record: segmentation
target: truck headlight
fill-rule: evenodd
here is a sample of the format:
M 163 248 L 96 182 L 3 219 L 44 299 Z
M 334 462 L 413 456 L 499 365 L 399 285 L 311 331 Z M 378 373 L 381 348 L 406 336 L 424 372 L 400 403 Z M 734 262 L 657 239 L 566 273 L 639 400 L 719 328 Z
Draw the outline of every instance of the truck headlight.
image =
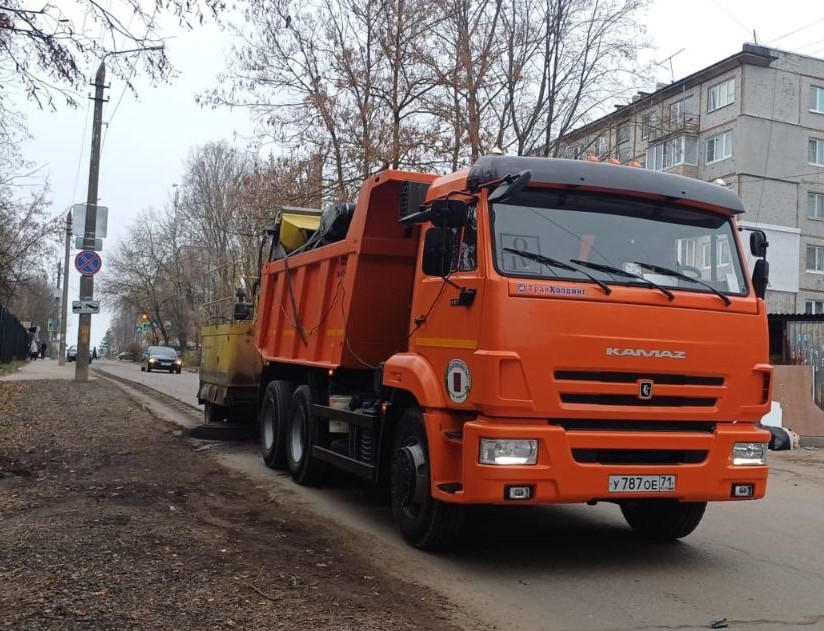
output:
M 740 442 L 733 445 L 731 457 L 732 464 L 735 466 L 767 465 L 767 444 L 760 442 Z
M 534 465 L 537 461 L 537 440 L 529 439 L 482 439 L 480 441 L 480 451 L 479 460 L 480 464 L 495 465 Z

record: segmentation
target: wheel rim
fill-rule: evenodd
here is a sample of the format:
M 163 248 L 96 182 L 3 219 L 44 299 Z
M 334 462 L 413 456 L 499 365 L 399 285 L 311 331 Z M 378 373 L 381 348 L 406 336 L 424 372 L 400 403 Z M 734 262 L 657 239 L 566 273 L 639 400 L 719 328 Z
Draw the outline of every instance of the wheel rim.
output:
M 274 433 L 273 420 L 271 412 L 271 406 L 267 404 L 264 407 L 262 416 L 263 422 L 263 438 L 264 446 L 267 451 L 271 449 L 274 443 Z
M 428 497 L 428 486 L 426 460 L 423 447 L 417 440 L 398 449 L 396 456 L 396 474 L 394 482 L 394 493 L 404 513 L 411 518 L 415 518 L 421 511 Z
M 293 416 L 290 431 L 290 451 L 293 463 L 300 463 L 303 458 L 305 449 L 304 440 L 304 427 L 305 421 L 304 416 L 301 410 L 297 410 Z

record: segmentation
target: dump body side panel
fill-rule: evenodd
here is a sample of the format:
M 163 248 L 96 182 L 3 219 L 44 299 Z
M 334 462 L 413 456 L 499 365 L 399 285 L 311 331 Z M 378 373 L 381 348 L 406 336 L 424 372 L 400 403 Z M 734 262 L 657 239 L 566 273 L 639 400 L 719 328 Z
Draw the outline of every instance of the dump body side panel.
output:
M 404 181 L 429 182 L 435 177 L 423 174 L 387 171 L 369 179 L 363 186 L 345 240 L 263 264 L 258 310 L 259 330 L 257 342 L 264 362 L 294 363 L 319 368 L 362 368 L 375 366 L 395 353 L 406 350 L 419 233 L 419 228 L 406 229 L 399 222 L 401 188 Z
M 232 408 L 255 406 L 257 401 L 257 391 L 262 368 L 260 354 L 254 343 L 255 329 L 252 320 L 234 323 L 204 326 L 201 331 L 202 339 L 200 377 L 198 396 L 199 401 Z

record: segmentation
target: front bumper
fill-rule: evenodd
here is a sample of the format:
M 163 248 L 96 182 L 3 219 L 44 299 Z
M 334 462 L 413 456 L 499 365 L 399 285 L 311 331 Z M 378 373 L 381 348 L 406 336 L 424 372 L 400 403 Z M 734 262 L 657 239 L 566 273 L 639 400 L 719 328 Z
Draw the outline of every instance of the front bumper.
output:
M 733 444 L 737 442 L 767 442 L 768 434 L 749 423 L 718 423 L 714 432 L 682 432 L 569 430 L 542 422 L 531 423 L 493 421 L 482 417 L 463 424 L 460 436 L 454 431 L 444 431 L 450 424 L 445 416 L 437 413 L 424 415 L 429 429 L 433 496 L 445 502 L 469 504 L 506 504 L 505 488 L 511 486 L 531 486 L 531 498 L 517 503 L 578 503 L 592 501 L 614 501 L 638 498 L 665 498 L 683 501 L 724 501 L 762 498 L 766 491 L 768 466 L 733 466 L 730 461 Z M 538 456 L 536 465 L 502 466 L 478 464 L 480 438 L 519 439 L 534 439 L 538 441 Z M 679 451 L 706 452 L 701 461 L 687 464 L 601 464 L 577 460 L 573 453 L 614 452 L 631 452 Z M 609 475 L 631 476 L 646 475 L 676 475 L 675 491 L 655 492 L 609 493 Z M 733 484 L 753 484 L 753 495 L 745 498 L 732 497 Z

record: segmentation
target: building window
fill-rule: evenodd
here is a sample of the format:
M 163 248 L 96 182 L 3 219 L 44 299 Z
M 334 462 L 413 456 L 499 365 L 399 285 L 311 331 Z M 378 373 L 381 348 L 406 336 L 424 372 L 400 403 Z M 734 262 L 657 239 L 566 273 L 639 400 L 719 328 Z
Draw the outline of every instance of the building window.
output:
M 693 99 L 692 95 L 689 95 L 669 105 L 669 120 L 673 123 L 685 124 L 694 113 L 693 104 Z
M 718 266 L 725 266 L 731 264 L 731 256 L 730 243 L 725 239 L 719 240 L 717 245 L 718 249 Z
M 820 166 L 824 166 L 824 140 L 820 139 L 811 139 L 809 141 L 809 158 L 808 156 L 809 163 Z
M 693 136 L 679 136 L 651 146 L 646 150 L 646 168 L 659 171 L 683 164 L 697 165 L 697 139 Z
M 702 244 L 702 256 L 701 254 L 702 267 L 706 269 L 710 268 L 712 263 L 711 258 L 711 244 L 708 242 Z
M 732 131 L 728 131 L 712 137 L 707 140 L 706 147 L 706 164 L 708 164 L 732 157 Z
M 693 239 L 679 239 L 677 242 L 677 263 L 681 266 L 686 266 L 695 267 L 696 261 L 696 241 Z
M 824 87 L 812 86 L 810 88 L 810 102 L 809 106 L 811 112 L 824 113 Z
M 824 219 L 824 194 L 818 193 L 808 193 L 808 212 L 807 214 L 808 218 L 817 219 Z
M 824 300 L 805 300 L 805 313 L 808 314 L 816 314 L 814 315 L 824 314 Z
M 599 136 L 591 142 L 589 149 L 589 153 L 600 159 L 602 159 L 606 157 L 608 153 L 608 139 L 603 136 Z
M 808 245 L 806 248 L 806 267 L 807 271 L 824 272 L 824 246 L 820 246 Z
M 655 123 L 654 117 L 654 113 L 647 113 L 642 116 L 641 121 L 641 139 L 647 139 L 649 136 Z
M 735 92 L 735 79 L 731 78 L 719 84 L 713 86 L 709 88 L 708 92 L 707 111 L 711 112 L 734 102 Z
M 629 161 L 631 157 L 631 131 L 629 123 L 618 126 L 617 131 L 616 157 L 620 162 L 625 163 Z

